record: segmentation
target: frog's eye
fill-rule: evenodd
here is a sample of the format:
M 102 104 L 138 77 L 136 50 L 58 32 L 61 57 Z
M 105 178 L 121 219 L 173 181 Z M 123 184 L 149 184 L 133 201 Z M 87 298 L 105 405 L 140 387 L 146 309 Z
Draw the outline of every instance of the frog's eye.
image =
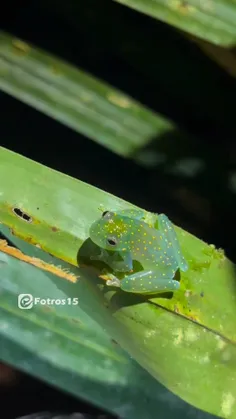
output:
M 107 243 L 111 246 L 116 246 L 118 242 L 117 238 L 113 236 L 109 236 L 107 239 Z

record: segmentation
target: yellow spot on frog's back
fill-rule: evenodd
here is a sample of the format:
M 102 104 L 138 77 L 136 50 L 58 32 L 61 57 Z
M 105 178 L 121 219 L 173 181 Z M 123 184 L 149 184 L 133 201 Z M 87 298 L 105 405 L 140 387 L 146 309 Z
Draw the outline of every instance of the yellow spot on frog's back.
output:
M 231 416 L 233 407 L 235 403 L 235 398 L 233 394 L 229 392 L 225 393 L 223 393 L 221 407 L 221 412 L 223 417 L 226 418 L 230 417 Z
M 108 101 L 109 101 L 114 104 L 122 108 L 130 108 L 132 104 L 130 100 L 124 96 L 112 92 L 110 93 L 109 93 L 107 97 Z
M 20 40 L 16 39 L 17 40 L 13 40 L 12 43 L 13 47 L 15 48 L 16 52 L 21 54 L 25 54 L 29 53 L 30 49 L 30 46 L 24 42 Z

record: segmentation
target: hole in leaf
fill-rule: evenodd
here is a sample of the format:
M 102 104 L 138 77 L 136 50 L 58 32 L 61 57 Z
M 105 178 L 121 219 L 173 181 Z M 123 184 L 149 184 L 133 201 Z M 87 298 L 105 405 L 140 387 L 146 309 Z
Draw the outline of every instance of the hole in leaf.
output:
M 15 207 L 14 209 L 13 207 L 13 213 L 20 218 L 25 221 L 29 223 L 33 222 L 32 221 L 32 218 L 27 214 L 20 209 Z

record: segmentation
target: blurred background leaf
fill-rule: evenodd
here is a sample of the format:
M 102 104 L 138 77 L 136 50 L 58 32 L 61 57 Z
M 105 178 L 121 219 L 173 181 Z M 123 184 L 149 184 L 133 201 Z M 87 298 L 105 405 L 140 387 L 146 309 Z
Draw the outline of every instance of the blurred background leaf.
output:
M 171 1 L 135 0 L 114 0 L 120 3 L 161 20 L 180 29 L 217 44 L 221 44 L 226 45 L 235 44 L 236 38 L 235 19 L 236 21 L 236 6 L 234 1 L 230 2 L 218 1 L 213 3 L 212 1 L 203 1 L 203 2 L 191 0 L 187 2 L 179 1 Z
M 139 148 L 145 146 L 152 138 L 169 131 L 173 127 L 170 122 L 146 109 L 127 96 L 119 92 L 61 61 L 42 52 L 23 42 L 4 33 L 0 33 L 0 56 L 1 62 L 0 87 L 3 91 L 8 93 L 74 129 L 86 135 L 114 152 L 123 156 L 128 156 L 133 153 Z

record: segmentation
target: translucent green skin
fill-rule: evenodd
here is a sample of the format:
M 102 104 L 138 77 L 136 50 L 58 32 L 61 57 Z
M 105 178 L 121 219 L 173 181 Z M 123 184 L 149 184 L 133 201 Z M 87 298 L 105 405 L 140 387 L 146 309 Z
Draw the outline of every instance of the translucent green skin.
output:
M 120 287 L 123 291 L 142 294 L 153 294 L 176 290 L 180 288 L 180 283 L 173 279 L 177 270 L 185 271 L 188 269 L 188 265 L 182 254 L 178 240 L 172 224 L 166 215 L 162 214 L 157 216 L 158 226 L 158 230 L 153 227 L 142 220 L 145 216 L 145 212 L 140 210 L 125 210 L 118 212 L 113 212 L 107 211 L 103 213 L 102 217 L 93 223 L 90 228 L 90 239 L 101 248 L 101 254 L 97 257 L 90 257 L 94 260 L 102 260 L 111 267 L 114 272 L 132 272 L 133 268 L 133 260 L 139 261 L 143 267 L 143 271 L 128 275 L 121 281 L 114 276 L 106 284 Z M 117 254 L 123 260 L 117 261 Z M 111 255 L 106 251 L 112 251 L 115 252 Z

